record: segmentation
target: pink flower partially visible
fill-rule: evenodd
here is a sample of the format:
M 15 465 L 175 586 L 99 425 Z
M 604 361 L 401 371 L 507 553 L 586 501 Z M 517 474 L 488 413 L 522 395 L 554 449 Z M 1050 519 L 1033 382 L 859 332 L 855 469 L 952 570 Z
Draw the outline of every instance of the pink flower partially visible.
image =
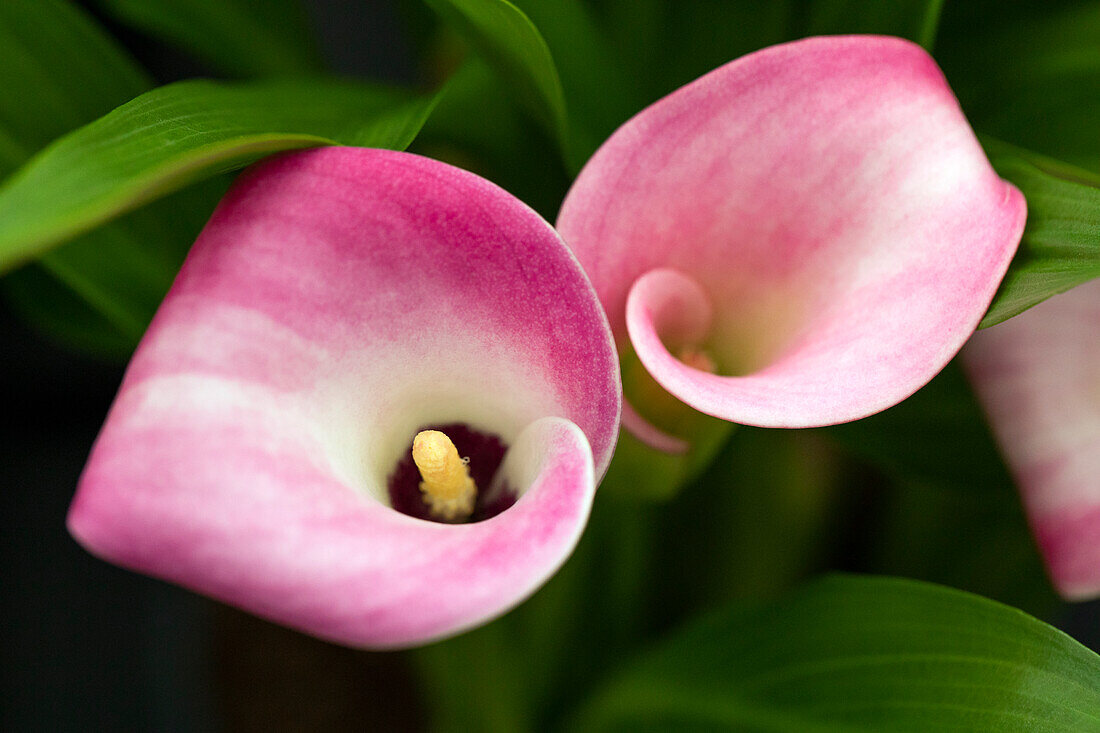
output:
M 765 49 L 721 67 L 649 107 L 621 127 L 590 159 L 565 200 L 556 225 L 595 285 L 621 350 L 631 350 L 664 389 L 694 409 L 729 421 L 769 427 L 812 427 L 858 419 L 896 404 L 930 380 L 958 351 L 986 310 L 1019 242 L 1027 211 L 1021 193 L 994 173 L 936 64 L 921 48 L 902 39 L 868 36 L 813 38 Z M 656 448 L 682 449 L 685 445 L 649 422 L 645 400 L 628 392 L 623 424 Z
M 596 483 L 608 466 L 617 432 L 620 403 L 617 359 L 606 319 L 580 267 L 550 226 L 518 200 L 476 176 L 426 158 L 387 151 L 329 148 L 280 156 L 245 173 L 219 206 L 197 242 L 134 357 L 81 480 L 69 517 L 70 532 L 90 551 L 112 562 L 178 583 L 262 616 L 336 642 L 365 647 L 400 647 L 450 635 L 499 615 L 535 590 L 567 558 L 586 521 Z M 450 431 L 481 491 L 473 523 L 447 524 L 398 513 L 391 504 L 425 517 L 416 473 L 408 471 L 412 437 L 428 426 Z
M 1027 514 L 1055 586 L 1066 599 L 1083 600 L 1100 596 L 1100 279 L 1057 296 L 1005 322 L 977 333 L 964 350 L 965 364 L 1009 464 L 1018 480 Z

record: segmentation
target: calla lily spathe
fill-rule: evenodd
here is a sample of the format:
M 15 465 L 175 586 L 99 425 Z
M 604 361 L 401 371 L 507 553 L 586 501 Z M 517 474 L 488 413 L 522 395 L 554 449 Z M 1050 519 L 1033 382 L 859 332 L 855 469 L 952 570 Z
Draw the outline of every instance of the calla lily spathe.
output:
M 918 46 L 897 38 L 859 36 L 813 38 L 764 49 L 713 71 L 644 110 L 617 130 L 586 164 L 563 204 L 556 226 L 593 281 L 621 350 L 630 349 L 663 388 L 695 409 L 729 421 L 768 427 L 809 427 L 848 421 L 891 407 L 930 380 L 957 352 L 984 314 L 1019 242 L 1027 212 L 1021 193 L 994 173 L 936 63 Z M 644 403 L 624 404 L 624 424 L 649 444 L 666 449 L 685 447 L 647 421 Z
M 1054 297 L 1012 319 L 976 334 L 964 349 L 964 361 L 1007 460 L 1019 484 L 1027 514 L 1054 585 L 1066 599 L 1081 600 L 1100 596 L 1100 279 Z
M 477 176 L 426 158 L 388 151 L 327 148 L 277 157 L 245 172 L 213 213 L 137 351 L 83 474 L 69 517 L 70 531 L 87 549 L 111 562 L 172 581 L 321 638 L 361 647 L 402 647 L 449 635 L 499 615 L 535 590 L 567 557 L 585 525 L 596 483 L 609 465 L 621 409 L 618 365 L 607 321 L 579 265 L 551 227 L 517 199 Z M 484 521 L 451 525 L 414 518 L 391 509 L 387 486 L 418 429 L 451 423 L 492 434 L 509 446 L 497 477 L 520 496 L 512 507 Z

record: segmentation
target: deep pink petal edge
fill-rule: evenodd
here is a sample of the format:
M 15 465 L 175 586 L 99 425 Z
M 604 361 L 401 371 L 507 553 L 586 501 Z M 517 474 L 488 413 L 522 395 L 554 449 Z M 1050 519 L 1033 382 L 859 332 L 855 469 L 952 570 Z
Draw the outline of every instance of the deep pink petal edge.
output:
M 595 485 L 613 453 L 620 408 L 618 365 L 606 319 L 577 262 L 547 223 L 503 190 L 471 174 L 426 158 L 387 151 L 329 148 L 278 157 L 246 172 L 216 209 L 137 351 L 83 475 L 69 517 L 70 532 L 91 551 L 118 564 L 181 584 L 269 618 L 340 643 L 379 648 L 406 646 L 455 633 L 504 612 L 539 586 L 566 559 L 585 523 Z M 501 435 L 512 446 L 501 469 L 522 495 L 516 505 L 488 521 L 466 525 L 441 525 L 401 515 L 387 506 L 386 480 L 418 428 L 456 422 Z
M 1007 460 L 1018 481 L 1027 513 L 1053 582 L 1064 597 L 1077 600 L 1100 597 L 1100 279 L 1053 298 L 1001 324 L 977 333 L 964 349 L 964 361 Z
M 897 38 L 861 36 L 813 38 L 768 48 L 725 65 L 649 107 L 620 128 L 588 162 L 565 200 L 557 225 L 595 285 L 617 339 L 629 338 L 642 363 L 665 388 L 696 409 L 734 422 L 773 427 L 808 427 L 857 419 L 896 404 L 931 379 L 961 347 L 985 312 L 1019 242 L 1027 212 L 1021 193 L 994 173 L 937 65 L 919 46 Z M 715 317 L 702 343 L 719 363 L 721 377 L 686 367 L 667 350 L 682 334 L 661 332 L 660 321 L 678 321 L 665 293 L 651 303 L 654 290 L 640 285 L 648 272 L 676 270 L 709 298 Z

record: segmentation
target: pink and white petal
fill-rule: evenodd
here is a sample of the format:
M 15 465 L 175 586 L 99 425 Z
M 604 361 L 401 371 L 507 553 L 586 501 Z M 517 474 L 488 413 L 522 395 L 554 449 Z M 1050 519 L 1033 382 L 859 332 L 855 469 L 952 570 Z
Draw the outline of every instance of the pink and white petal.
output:
M 389 151 L 331 147 L 278 156 L 246 172 L 225 197 L 196 244 L 129 369 L 127 385 L 153 374 L 202 373 L 265 383 L 278 391 L 314 390 L 330 410 L 365 413 L 349 416 L 362 427 L 373 420 L 413 429 L 417 420 L 460 417 L 471 408 L 488 420 L 503 410 L 507 426 L 485 425 L 486 429 L 513 434 L 535 418 L 554 413 L 574 421 L 587 433 L 601 475 L 613 450 L 619 406 L 617 360 L 603 313 L 579 265 L 552 228 L 526 205 L 482 178 L 431 159 Z M 434 394 L 452 394 L 455 388 L 472 396 L 430 403 Z M 340 433 L 360 445 L 361 430 L 349 426 Z
M 867 36 L 814 38 L 768 48 L 723 66 L 651 106 L 621 127 L 588 162 L 567 197 L 556 225 L 594 283 L 618 339 L 627 334 L 627 302 L 635 283 L 653 270 L 674 269 L 693 280 L 713 305 L 714 321 L 706 346 L 727 376 L 710 375 L 680 364 L 665 349 L 634 346 L 645 365 L 664 387 L 696 409 L 732 421 L 765 426 L 804 427 L 852 420 L 889 407 L 916 391 L 946 364 L 976 327 L 1016 249 L 1027 213 L 1022 195 L 994 173 L 935 62 L 919 47 L 901 39 Z M 668 339 L 641 307 L 630 329 Z
M 1100 280 L 1095 280 L 1051 299 L 1006 322 L 976 334 L 963 351 L 966 366 L 1008 462 L 1019 483 L 1027 513 L 1054 584 L 1066 599 L 1085 599 L 1100 596 Z
M 386 632 L 396 600 L 386 581 L 405 588 L 404 568 L 422 566 L 415 548 L 397 537 L 408 528 L 465 536 L 468 530 L 412 520 L 389 509 L 385 482 L 417 430 L 426 425 L 462 422 L 512 443 L 528 425 L 549 415 L 575 422 L 591 446 L 597 476 L 606 469 L 615 442 L 620 404 L 617 359 L 605 318 L 579 266 L 549 225 L 508 193 L 473 175 L 419 156 L 375 150 L 328 148 L 282 156 L 247 171 L 223 200 L 200 237 L 137 351 L 81 480 L 69 519 L 71 530 L 90 550 L 112 561 L 186 585 L 326 638 L 379 646 L 413 643 L 413 630 Z M 446 624 L 472 625 L 485 607 L 449 612 L 456 602 L 440 596 L 438 617 L 417 622 L 431 636 L 447 633 Z M 516 560 L 540 583 L 547 559 L 520 552 Z M 546 545 L 567 554 L 567 542 Z
M 487 621 L 524 599 L 548 578 L 572 551 L 587 518 L 595 486 L 591 456 L 583 431 L 559 417 L 537 420 L 517 437 L 502 467 L 510 485 L 524 492 L 512 508 L 484 522 L 464 525 L 437 524 L 401 515 L 335 478 L 330 466 L 318 461 L 319 447 L 272 424 L 278 413 L 250 410 L 230 429 L 210 406 L 195 406 L 185 427 L 163 427 L 151 420 L 105 434 L 70 515 L 70 530 L 88 549 L 112 562 L 180 584 L 272 620 L 339 643 L 372 648 L 395 648 L 427 642 Z

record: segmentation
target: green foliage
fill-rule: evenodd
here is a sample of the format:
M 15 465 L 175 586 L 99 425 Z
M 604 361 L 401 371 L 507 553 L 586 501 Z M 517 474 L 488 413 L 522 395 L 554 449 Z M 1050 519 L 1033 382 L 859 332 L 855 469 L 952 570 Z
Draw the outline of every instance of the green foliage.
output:
M 143 71 L 94 23 L 71 5 L 53 0 L 15 0 L 0 4 L 0 87 L 6 90 L 0 97 L 0 177 L 8 174 L 52 139 L 100 115 L 146 90 L 152 84 Z M 27 266 L 3 279 L 2 288 L 7 301 L 39 328 L 82 350 L 114 358 L 126 358 L 163 293 L 163 289 L 148 297 L 151 283 L 166 285 L 182 257 L 177 244 L 177 228 L 160 226 L 149 214 L 136 214 L 123 225 L 103 227 L 50 254 L 47 260 Z M 165 272 L 152 273 L 149 264 L 161 248 L 174 253 Z M 94 262 L 92 271 L 80 271 L 81 262 Z M 108 294 L 112 291 L 123 294 L 117 301 Z
M 726 609 L 688 627 L 627 668 L 589 702 L 569 729 L 584 731 L 694 730 L 827 731 L 914 731 L 918 730 L 1079 731 L 1100 727 L 1100 658 L 1065 635 L 1014 609 L 961 592 L 917 582 L 882 578 L 832 577 L 813 583 L 778 602 Z
M 322 69 L 307 19 L 298 0 L 115 0 L 95 0 L 103 10 L 125 24 L 188 51 L 226 73 L 243 76 L 299 75 L 314 74 Z
M 387 89 L 336 81 L 316 80 L 222 84 L 204 81 L 182 82 L 155 89 L 53 143 L 0 188 L 0 265 L 8 266 L 43 252 L 52 245 L 197 180 L 244 166 L 262 156 L 282 150 L 338 143 L 400 149 L 410 144 L 431 109 L 434 98 L 418 98 Z
M 520 0 L 516 3 L 532 20 L 545 39 L 558 70 L 570 113 L 565 155 L 572 173 L 578 171 L 582 164 L 611 133 L 642 106 L 636 86 L 628 76 L 625 69 L 610 47 L 603 30 L 584 3 L 553 0 Z
M 483 60 L 475 57 L 468 60 L 447 80 L 446 89 L 411 149 L 416 152 L 468 169 L 493 181 L 515 195 L 548 219 L 552 220 L 570 183 L 558 147 L 531 125 L 521 109 L 514 105 L 501 87 L 502 83 Z
M 914 41 L 931 51 L 935 40 L 944 0 L 810 0 L 806 35 L 857 34 L 872 34 L 900 36 Z
M 1050 0 L 1046 2 L 1005 2 L 1001 0 L 972 0 L 946 3 L 936 56 L 973 126 L 982 133 L 1100 173 L 1100 135 L 1096 134 L 1100 113 L 1100 4 L 1075 0 Z
M 74 7 L 60 0 L 5 0 L 0 6 L 0 117 L 0 178 L 13 170 L 44 145 L 58 136 L 103 114 L 148 89 L 152 83 L 139 66 L 88 18 Z
M 660 0 L 599 0 L 593 3 L 601 20 L 601 25 L 641 102 L 628 115 L 719 66 L 762 47 L 790 39 L 795 20 L 795 3 L 791 0 L 775 0 L 765 3 L 740 0 L 717 2 L 710 0 L 679 0 L 675 2 Z
M 183 82 L 151 91 L 151 79 L 85 14 L 60 0 L 3 0 L 0 17 L 0 177 L 24 167 L 0 184 L 0 272 L 38 258 L 3 279 L 6 298 L 30 320 L 78 347 L 121 358 L 133 348 L 228 179 L 222 174 L 275 151 L 326 144 L 405 147 L 473 170 L 506 187 L 551 220 L 575 172 L 613 129 L 646 105 L 718 66 L 758 48 L 810 34 L 871 32 L 902 35 L 934 49 L 976 128 L 1045 153 L 1040 155 L 986 140 L 992 161 L 1028 198 L 1029 217 L 1021 248 L 982 325 L 991 325 L 1100 274 L 1100 178 L 1086 170 L 1100 171 L 1100 11 L 1092 4 L 947 3 L 937 0 L 780 0 L 763 4 L 741 0 L 424 0 L 476 52 L 433 97 L 324 77 L 247 83 Z M 534 598 L 492 624 L 415 653 L 437 730 L 549 730 L 566 720 L 583 730 L 751 729 L 756 730 L 1080 730 L 1100 727 L 1100 669 L 1095 656 L 1036 620 L 987 600 L 917 582 L 834 577 L 764 604 L 838 559 L 830 554 L 852 506 L 864 511 L 856 566 L 935 579 L 1039 611 L 1053 603 L 1005 468 L 961 371 L 952 366 L 909 400 L 865 421 L 813 431 L 731 430 L 725 422 L 703 422 L 687 456 L 659 455 L 625 434 L 575 556 Z M 95 0 L 98 8 L 122 24 L 181 48 L 222 73 L 250 77 L 317 75 L 320 63 L 295 0 Z M 638 647 L 714 606 L 727 610 L 691 623 L 632 664 Z
M 1043 617 L 1048 617 L 1059 608 L 1057 596 L 1051 587 L 1030 534 L 1016 488 L 1011 482 L 970 487 L 905 479 L 888 486 L 874 486 L 872 498 L 876 511 L 863 538 L 867 560 L 861 564 L 860 570 L 916 578 L 966 590 L 1013 606 Z
M 663 628 L 691 617 L 699 608 L 711 608 L 737 600 L 774 597 L 829 565 L 829 541 L 835 539 L 842 496 L 840 454 L 812 432 L 738 427 L 704 472 L 672 503 L 663 508 L 658 531 L 654 534 L 656 564 L 653 570 L 654 597 L 662 600 L 652 611 L 655 626 Z
M 881 468 L 893 477 L 915 480 L 977 492 L 1012 484 L 982 413 L 960 368 L 953 362 L 928 384 L 907 400 L 881 413 L 856 421 L 821 429 L 817 432 L 837 441 L 847 449 Z
M 429 700 L 434 730 L 460 732 L 545 730 L 585 695 L 593 683 L 635 645 L 646 629 L 649 605 L 646 593 L 650 585 L 657 512 L 650 506 L 601 492 L 597 495 L 589 523 L 576 549 L 563 568 L 529 600 L 497 621 L 464 635 L 417 650 L 413 659 L 430 688 L 441 692 Z
M 537 28 L 523 12 L 506 0 L 426 0 L 431 7 L 476 49 L 503 78 L 521 105 L 541 122 L 554 139 L 565 143 L 568 125 L 565 100 L 557 70 L 545 41 Z
M 1015 184 L 1023 192 L 1028 204 L 1027 225 L 1018 251 L 980 327 L 992 326 L 1018 314 L 1052 296 L 1100 276 L 1100 176 L 1041 156 L 988 140 L 985 144 L 998 173 Z

